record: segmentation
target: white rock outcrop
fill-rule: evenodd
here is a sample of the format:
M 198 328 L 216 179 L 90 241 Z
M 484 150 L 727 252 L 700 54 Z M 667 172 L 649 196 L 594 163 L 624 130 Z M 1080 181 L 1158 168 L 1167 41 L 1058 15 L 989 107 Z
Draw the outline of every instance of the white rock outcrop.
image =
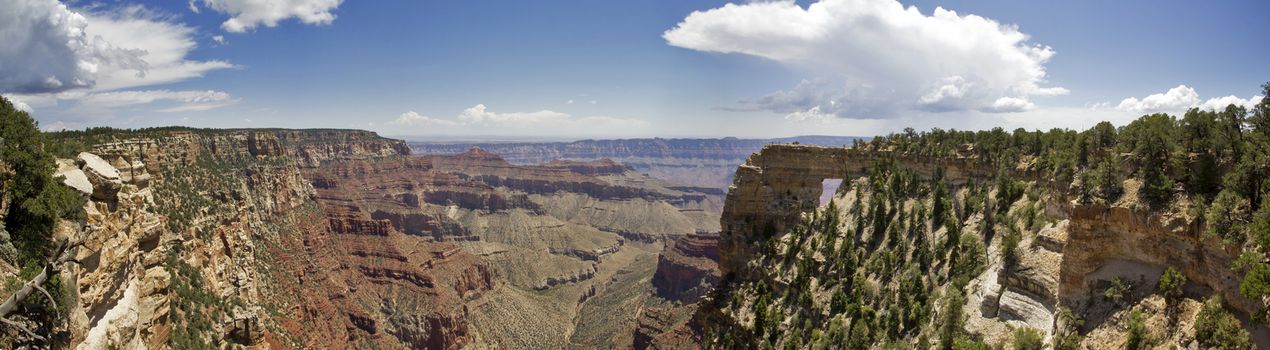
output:
M 94 187 L 93 198 L 106 200 L 113 199 L 122 186 L 122 182 L 119 171 L 107 161 L 94 154 L 86 152 L 81 152 L 77 157 L 77 162 L 86 175 Z
M 64 177 L 63 184 L 75 190 L 85 196 L 92 195 L 94 188 L 92 184 L 85 173 L 74 165 L 71 160 L 57 160 L 58 168 L 54 174 L 55 177 L 59 176 Z

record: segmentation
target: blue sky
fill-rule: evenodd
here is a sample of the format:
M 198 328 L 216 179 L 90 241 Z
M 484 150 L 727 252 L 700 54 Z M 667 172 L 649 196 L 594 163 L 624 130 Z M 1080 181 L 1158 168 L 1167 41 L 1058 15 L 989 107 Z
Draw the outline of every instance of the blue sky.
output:
M 827 0 L 822 3 L 735 3 L 708 1 L 574 1 L 492 2 L 292 0 L 291 7 L 260 0 L 58 2 L 54 0 L 0 0 L 16 10 L 0 15 L 0 34 L 21 38 L 9 50 L 0 49 L 0 78 L 0 92 L 20 102 L 48 129 L 94 126 L 305 127 L 361 128 L 413 139 L 493 138 L 498 139 L 721 136 L 772 137 L 805 134 L 870 135 L 904 128 L 1087 127 L 1102 119 L 1122 123 L 1144 113 L 1256 102 L 1260 84 L 1270 79 L 1270 49 L 1263 36 L 1270 24 L 1257 16 L 1270 11 L 1270 3 L 1259 1 L 1122 1 L 1112 2 Z

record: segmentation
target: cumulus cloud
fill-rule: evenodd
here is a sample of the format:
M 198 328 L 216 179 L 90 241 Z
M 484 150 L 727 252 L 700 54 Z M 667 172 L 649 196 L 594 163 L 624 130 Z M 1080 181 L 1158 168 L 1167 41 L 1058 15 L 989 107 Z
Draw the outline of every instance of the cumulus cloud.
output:
M 745 54 L 764 58 L 789 66 L 813 77 L 786 91 L 779 91 L 756 100 L 742 102 L 736 109 L 769 110 L 781 113 L 806 112 L 818 107 L 819 113 L 854 119 L 889 118 L 911 111 L 943 112 L 976 110 L 998 112 L 1012 112 L 1032 108 L 1028 97 L 1067 94 L 1067 89 L 1047 86 L 1045 64 L 1055 54 L 1051 48 L 1030 43 L 1029 37 L 1014 26 L 1001 24 L 992 19 L 936 8 L 929 16 L 893 0 L 822 0 L 804 8 L 791 1 L 758 2 L 725 5 L 719 8 L 692 13 L 662 36 L 670 45 L 706 52 Z
M 187 57 L 197 47 L 194 28 L 175 21 L 175 17 L 137 5 L 110 7 L 93 5 L 83 8 L 72 8 L 55 0 L 9 0 L 0 15 L 0 38 L 5 38 L 6 44 L 0 47 L 0 93 L 21 101 L 26 110 L 36 112 L 51 127 L 98 125 L 111 120 L 119 114 L 115 109 L 145 106 L 156 112 L 186 112 L 210 110 L 235 103 L 239 100 L 221 91 L 179 91 L 138 89 L 148 86 L 178 82 L 200 77 L 212 71 L 235 67 L 228 62 L 216 60 L 192 60 Z M 131 118 L 141 118 L 134 113 Z
M 409 111 L 400 115 L 395 119 L 389 122 L 390 125 L 415 126 L 451 126 L 458 125 L 460 123 L 452 120 L 440 119 L 424 116 L 414 111 Z
M 0 11 L 0 37 L 5 38 L 5 44 L 0 46 L 0 84 L 0 91 L 24 93 L 54 92 L 93 86 L 100 71 L 111 69 L 126 70 L 136 75 L 144 75 L 148 67 L 147 62 L 142 59 L 146 52 L 139 49 L 121 48 L 102 38 L 88 33 L 89 19 L 55 0 L 17 0 L 7 2 L 5 11 Z
M 201 76 L 208 71 L 233 67 L 225 61 L 195 61 L 186 59 L 187 54 L 194 49 L 193 28 L 169 21 L 139 6 L 130 6 L 106 12 L 78 12 L 55 0 L 10 0 L 5 12 L 0 10 L 0 36 L 6 39 L 0 47 L 0 91 L 25 94 L 52 93 L 89 88 L 99 90 L 116 89 L 173 82 Z
M 1195 89 L 1185 85 L 1179 85 L 1162 93 L 1152 94 L 1142 98 L 1131 97 L 1123 99 L 1115 108 L 1119 110 L 1137 113 L 1154 113 L 1161 112 L 1178 114 L 1190 108 L 1199 108 L 1209 110 L 1220 110 L 1232 104 L 1250 108 L 1260 101 L 1261 96 L 1254 96 L 1247 99 L 1243 99 L 1232 95 L 1201 100 L 1200 96 Z
M 805 111 L 796 111 L 785 116 L 785 119 L 797 122 L 827 122 L 835 119 L 834 115 L 823 113 L 818 105 Z
M 1223 97 L 1211 98 L 1200 104 L 1198 108 L 1206 110 L 1221 110 L 1232 104 L 1248 109 L 1252 108 L 1261 101 L 1262 96 L 1254 96 L 1247 99 L 1243 99 L 1233 95 Z
M 521 125 L 538 124 L 548 122 L 558 122 L 570 118 L 568 114 L 546 110 L 534 112 L 522 112 L 500 113 L 489 111 L 486 106 L 482 104 L 477 105 L 466 109 L 456 118 L 461 122 L 468 124 L 486 124 L 510 126 Z
M 427 117 L 414 111 L 409 111 L 388 122 L 389 125 L 412 126 L 435 126 L 481 128 L 487 127 L 520 129 L 537 128 L 568 128 L 573 129 L 604 128 L 644 127 L 649 124 L 644 120 L 606 116 L 598 116 L 576 117 L 566 113 L 544 110 L 533 112 L 496 112 L 489 109 L 483 104 L 478 104 L 472 107 L 465 109 L 458 115 L 451 119 Z
M 993 104 L 983 110 L 984 112 L 995 113 L 1013 113 L 1031 110 L 1035 107 L 1034 104 L 1026 99 L 1009 97 L 1002 97 L 993 102 Z
M 33 110 L 30 105 L 27 104 L 21 100 L 16 98 L 12 96 L 5 96 L 13 105 L 17 110 L 25 111 L 29 113 L 34 111 Z
M 1123 111 L 1150 113 L 1154 112 L 1184 110 L 1199 103 L 1199 95 L 1194 89 L 1185 85 L 1180 85 L 1162 93 L 1151 94 L 1141 99 L 1133 97 L 1126 98 L 1119 103 L 1116 108 Z
M 336 16 L 331 12 L 341 5 L 343 0 L 202 0 L 203 4 L 212 10 L 230 15 L 229 19 L 223 22 L 221 26 L 226 31 L 240 33 L 252 30 L 258 26 L 275 27 L 280 21 L 295 18 L 305 24 L 322 25 L 333 23 Z M 198 8 L 192 4 L 190 8 Z

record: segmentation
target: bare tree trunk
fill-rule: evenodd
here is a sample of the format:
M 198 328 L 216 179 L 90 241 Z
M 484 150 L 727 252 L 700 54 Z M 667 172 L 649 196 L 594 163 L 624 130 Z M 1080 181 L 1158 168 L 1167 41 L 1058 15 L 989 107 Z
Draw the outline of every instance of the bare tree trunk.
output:
M 23 323 L 9 318 L 11 314 L 18 310 L 19 303 L 34 292 L 39 291 L 55 305 L 57 301 L 53 299 L 52 295 L 41 287 L 48 280 L 50 276 L 59 272 L 64 264 L 68 262 L 75 262 L 74 258 L 78 247 L 84 243 L 81 239 L 73 242 L 67 241 L 62 243 L 54 254 L 48 258 L 41 272 L 30 280 L 23 284 L 23 286 L 6 299 L 0 306 L 0 323 L 17 329 L 34 339 L 41 340 L 46 338 L 35 333 Z

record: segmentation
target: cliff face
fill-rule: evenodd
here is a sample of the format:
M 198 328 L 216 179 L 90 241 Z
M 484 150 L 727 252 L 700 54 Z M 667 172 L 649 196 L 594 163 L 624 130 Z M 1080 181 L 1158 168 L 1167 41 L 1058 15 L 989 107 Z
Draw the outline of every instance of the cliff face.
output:
M 99 134 L 88 151 L 58 163 L 65 184 L 88 198 L 86 232 L 70 221 L 61 224 L 58 235 L 87 238 L 77 258 L 84 263 L 62 276 L 75 284 L 70 343 L 83 348 L 186 348 L 206 345 L 287 348 L 410 348 L 630 346 L 640 308 L 651 302 L 658 252 L 665 243 L 700 232 L 717 232 L 722 192 L 659 181 L 612 161 L 555 161 L 533 166 L 515 165 L 479 149 L 456 155 L 411 157 L 402 142 L 359 131 L 321 130 L 192 130 L 178 129 Z M 684 284 L 708 285 L 709 271 L 673 276 Z M 699 259 L 705 244 L 683 243 L 685 259 Z M 702 294 L 701 286 L 684 293 Z
M 1202 226 L 1184 216 L 1154 213 L 1145 209 L 1111 205 L 1077 205 L 1071 209 L 1071 224 L 1063 253 L 1058 293 L 1064 304 L 1079 305 L 1092 297 L 1089 292 L 1094 290 L 1096 272 L 1128 261 L 1157 267 L 1171 266 L 1180 270 L 1189 280 L 1211 289 L 1222 296 L 1229 305 L 1244 313 L 1254 313 L 1260 306 L 1260 301 L 1248 300 L 1239 294 L 1239 285 L 1244 275 L 1231 268 L 1238 257 L 1238 248 L 1223 244 L 1220 238 L 1205 234 Z
M 719 259 L 718 235 L 713 233 L 683 236 L 667 245 L 666 249 L 659 255 L 657 271 L 653 278 L 653 283 L 657 290 L 658 295 L 666 299 L 686 303 L 695 303 L 707 294 L 711 288 L 718 284 L 721 277 L 717 263 Z
M 474 329 L 487 345 L 501 347 L 629 347 L 635 317 L 652 292 L 648 280 L 656 267 L 656 251 L 662 243 L 700 231 L 717 231 L 717 216 L 722 196 L 712 192 L 674 186 L 633 172 L 629 167 L 610 161 L 554 161 L 539 165 L 515 165 L 479 148 L 455 155 L 428 155 L 396 160 L 336 162 L 314 170 L 314 178 L 325 187 L 367 190 L 351 196 L 353 205 L 395 230 L 440 241 L 449 241 L 488 260 L 495 273 L 495 288 L 469 309 L 476 319 Z
M 65 271 L 63 278 L 74 283 L 71 311 L 71 343 L 86 349 L 109 347 L 140 348 L 189 347 L 199 343 L 338 348 L 377 344 L 423 348 L 457 348 L 473 341 L 463 303 L 492 287 L 490 268 L 484 261 L 449 244 L 417 239 L 383 227 L 370 239 L 360 233 L 377 231 L 373 228 L 349 230 L 331 223 L 340 221 L 376 223 L 366 214 L 342 205 L 346 198 L 321 195 L 302 171 L 340 160 L 382 158 L 409 154 L 403 143 L 360 131 L 316 130 L 197 130 L 128 135 L 95 145 L 76 159 L 59 161 L 58 172 L 70 186 L 91 199 L 86 205 L 88 229 L 82 232 L 72 222 L 61 223 L 57 234 L 67 236 L 84 235 L 86 243 L 77 257 L 83 264 Z

